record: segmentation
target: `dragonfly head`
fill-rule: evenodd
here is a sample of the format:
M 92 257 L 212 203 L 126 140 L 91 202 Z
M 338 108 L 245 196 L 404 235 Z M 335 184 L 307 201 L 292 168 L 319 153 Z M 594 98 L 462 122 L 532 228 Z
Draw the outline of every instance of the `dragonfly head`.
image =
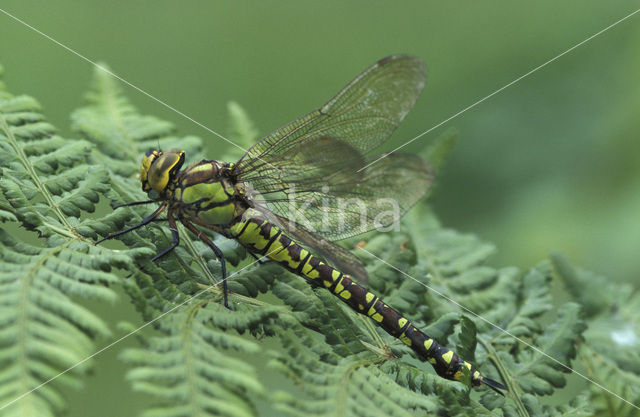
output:
M 148 192 L 154 191 L 162 195 L 166 189 L 175 177 L 184 163 L 185 157 L 185 152 L 178 149 L 171 149 L 166 151 L 150 150 L 146 152 L 142 159 L 140 174 L 140 178 L 143 191 Z

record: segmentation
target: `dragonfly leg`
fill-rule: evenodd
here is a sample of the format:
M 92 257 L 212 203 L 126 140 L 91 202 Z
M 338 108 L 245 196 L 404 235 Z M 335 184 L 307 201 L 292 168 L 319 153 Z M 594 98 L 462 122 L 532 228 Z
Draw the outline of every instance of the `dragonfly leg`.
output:
M 164 203 L 155 210 L 152 214 L 144 218 L 140 223 L 125 229 L 118 232 L 113 233 L 96 242 L 95 245 L 96 245 L 106 240 L 112 239 L 142 227 L 152 222 L 158 216 L 163 212 L 167 205 Z
M 210 247 L 218 259 L 220 263 L 221 267 L 222 281 L 223 293 L 223 301 L 224 305 L 227 309 L 232 310 L 228 303 L 228 290 L 227 281 L 226 261 L 224 255 L 220 249 L 201 231 L 196 228 L 193 224 L 189 222 L 184 219 L 181 219 L 182 224 L 193 233 L 201 240 Z
M 151 262 L 155 262 L 157 260 L 170 252 L 176 248 L 179 244 L 179 235 L 176 223 L 174 218 L 170 210 L 167 218 L 172 236 L 172 244 L 167 248 L 163 250 L 154 256 L 151 260 Z
M 262 259 L 265 257 L 260 257 L 254 253 L 249 251 L 247 252 L 261 265 L 262 265 L 269 262 L 269 260 L 267 259 Z
M 169 214 L 166 219 L 162 219 L 154 218 L 149 221 L 151 222 L 168 221 L 170 225 L 170 229 L 172 234 L 172 242 L 171 246 L 162 251 L 151 258 L 151 262 L 154 262 L 174 249 L 179 245 L 179 236 L 175 220 L 172 215 Z M 138 271 L 144 271 L 144 265 L 138 267 Z M 129 275 L 125 276 L 125 279 L 130 278 L 134 273 L 130 273 Z
M 157 202 L 158 201 L 151 200 L 148 200 L 144 201 L 139 201 L 121 204 L 113 206 L 114 211 L 117 208 L 134 206 L 140 205 L 149 204 Z

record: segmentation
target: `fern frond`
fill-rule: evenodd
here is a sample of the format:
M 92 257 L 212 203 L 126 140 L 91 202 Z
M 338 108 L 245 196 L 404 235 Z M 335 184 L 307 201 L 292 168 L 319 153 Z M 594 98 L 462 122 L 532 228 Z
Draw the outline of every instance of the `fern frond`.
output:
M 439 399 L 434 395 L 425 395 L 406 388 L 396 382 L 394 377 L 396 370 L 391 367 L 378 367 L 381 362 L 378 356 L 361 348 L 359 353 L 349 350 L 332 349 L 321 343 L 307 330 L 298 324 L 292 326 L 288 331 L 282 333 L 281 338 L 289 353 L 288 355 L 276 354 L 269 367 L 283 372 L 299 384 L 304 392 L 304 396 L 296 396 L 280 391 L 275 393 L 273 399 L 276 408 L 287 415 L 302 416 L 331 416 L 335 415 L 362 416 L 378 415 L 383 416 L 412 416 L 422 412 L 434 412 L 438 409 Z M 335 304 L 332 308 L 338 310 Z
M 82 135 L 89 141 L 95 144 L 98 152 L 94 152 L 92 156 L 97 163 L 108 168 L 111 173 L 125 177 L 130 177 L 139 171 L 139 156 L 150 149 L 155 149 L 159 146 L 165 149 L 180 144 L 181 148 L 191 153 L 200 146 L 200 139 L 193 137 L 185 137 L 179 138 L 175 136 L 175 128 L 171 123 L 149 116 L 141 116 L 135 108 L 121 92 L 119 82 L 106 72 L 96 68 L 91 87 L 85 98 L 86 105 L 72 113 L 72 129 Z M 105 64 L 100 65 L 107 68 Z
M 162 337 L 152 337 L 144 349 L 129 349 L 122 354 L 123 359 L 136 366 L 127 376 L 133 383 L 134 389 L 151 394 L 163 401 L 156 407 L 148 410 L 142 415 L 149 416 L 195 417 L 204 416 L 228 416 L 233 417 L 256 416 L 257 412 L 251 401 L 265 392 L 263 386 L 259 383 L 254 369 L 243 360 L 241 355 L 255 355 L 260 349 L 258 344 L 245 338 L 225 332 L 225 326 L 241 318 L 245 319 L 252 314 L 246 315 L 242 311 L 231 312 L 218 304 L 204 309 L 202 304 L 190 304 L 172 312 L 162 324 Z M 269 320 L 265 317 L 274 314 L 266 309 L 261 309 L 254 321 Z M 232 327 L 245 327 L 248 323 L 234 323 Z M 228 350 L 237 351 L 236 357 L 229 355 Z
M 56 134 L 56 129 L 46 121 L 37 102 L 30 96 L 14 96 L 4 90 L 0 96 L 0 205 L 3 221 L 37 231 L 43 239 L 36 245 L 26 243 L 0 229 L 0 361 L 0 409 L 3 416 L 52 415 L 65 407 L 65 401 L 58 391 L 61 384 L 77 387 L 81 386 L 80 376 L 87 370 L 87 364 L 73 367 L 94 352 L 94 339 L 109 336 L 109 329 L 101 319 L 79 304 L 75 299 L 91 299 L 113 303 L 117 295 L 107 286 L 118 280 L 108 272 L 112 266 L 131 267 L 130 256 L 94 247 L 77 233 L 77 229 L 84 226 L 86 213 L 93 211 L 100 195 L 108 189 L 104 167 L 89 164 L 88 158 L 93 146 L 86 141 L 66 139 Z
M 91 149 L 90 143 L 82 141 L 69 141 L 55 135 L 55 128 L 44 120 L 37 102 L 30 97 L 18 96 L 0 100 L 0 144 L 3 156 L 0 161 L 2 168 L 2 179 L 0 186 L 6 202 L 10 204 L 12 213 L 25 227 L 38 230 L 44 237 L 62 233 L 71 238 L 75 236 L 73 230 L 78 222 L 70 217 L 78 218 L 83 211 L 93 211 L 101 193 L 107 190 L 103 167 L 86 165 L 86 159 Z M 71 179 L 65 172 L 71 168 L 75 169 L 78 175 Z
M 459 133 L 457 129 L 453 128 L 449 128 L 438 137 L 421 153 L 429 163 L 433 169 L 434 173 L 438 173 L 442 168 L 447 159 L 449 154 L 455 146 L 458 139 Z
M 629 404 L 640 404 L 640 312 L 640 293 L 628 284 L 621 284 L 575 267 L 563 255 L 555 254 L 552 257 L 553 266 L 572 295 L 581 302 L 590 319 L 589 328 L 584 334 L 584 342 L 580 345 L 579 356 L 586 369 L 586 375 L 629 402 L 624 402 L 596 386 L 590 386 L 590 400 L 600 415 L 629 417 L 638 415 L 638 410 Z
M 227 108 L 229 120 L 228 136 L 231 141 L 235 143 L 238 147 L 232 147 L 222 156 L 224 160 L 233 161 L 239 159 L 243 154 L 242 148 L 246 150 L 256 143 L 259 138 L 258 131 L 242 106 L 232 100 L 227 104 Z

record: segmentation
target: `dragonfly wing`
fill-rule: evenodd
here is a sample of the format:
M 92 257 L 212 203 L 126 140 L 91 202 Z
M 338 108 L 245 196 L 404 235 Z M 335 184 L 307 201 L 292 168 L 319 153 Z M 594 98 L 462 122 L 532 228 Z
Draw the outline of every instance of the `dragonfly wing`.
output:
M 257 186 L 257 179 L 274 173 L 269 170 L 280 169 L 279 157 L 298 147 L 304 146 L 320 137 L 328 137 L 338 139 L 349 144 L 360 153 L 365 154 L 377 147 L 389 137 L 413 106 L 425 84 L 426 74 L 424 63 L 417 58 L 404 55 L 398 55 L 385 58 L 375 63 L 360 74 L 324 105 L 318 109 L 286 125 L 267 136 L 251 147 L 236 165 L 243 178 Z
M 341 240 L 372 230 L 387 231 L 421 198 L 425 195 L 433 180 L 431 167 L 424 159 L 413 155 L 392 153 L 381 159 L 377 155 L 366 159 L 361 163 L 376 162 L 358 173 L 358 166 L 351 168 L 345 168 L 322 177 L 310 178 L 302 185 L 296 187 L 284 188 L 264 196 L 252 190 L 249 198 L 254 204 L 268 207 L 276 215 L 313 234 L 329 240 Z
M 425 193 L 431 181 L 429 166 L 422 159 L 406 155 L 395 155 L 382 159 L 366 169 L 367 163 L 376 160 L 365 155 L 385 141 L 413 106 L 425 83 L 425 68 L 421 60 L 409 56 L 392 56 L 377 62 L 358 76 L 322 107 L 268 135 L 250 149 L 235 167 L 238 177 L 256 192 L 250 197 L 260 203 L 265 203 L 275 214 L 299 224 L 307 231 L 330 240 L 341 239 L 358 234 L 389 222 L 379 217 L 384 211 L 378 203 L 388 203 L 395 198 L 390 210 L 395 209 L 397 219 Z

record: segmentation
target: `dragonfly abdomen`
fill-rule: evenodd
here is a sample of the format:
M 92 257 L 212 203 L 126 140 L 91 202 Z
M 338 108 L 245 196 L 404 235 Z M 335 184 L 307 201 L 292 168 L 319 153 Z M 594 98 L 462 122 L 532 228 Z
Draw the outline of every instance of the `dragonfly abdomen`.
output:
M 350 276 L 346 275 L 325 263 L 291 239 L 279 228 L 271 222 L 260 217 L 252 217 L 233 224 L 230 228 L 233 237 L 254 253 L 265 256 L 304 278 L 313 285 L 326 288 L 357 312 L 367 316 L 391 335 L 399 339 L 417 353 L 420 359 L 429 362 L 440 376 L 452 380 L 462 380 L 464 367 L 468 368 L 474 385 L 480 385 L 483 381 L 483 376 L 468 362 L 463 360 L 451 350 L 441 346 L 433 339 L 415 327 L 408 319 L 385 303 L 376 295 L 352 280 Z

